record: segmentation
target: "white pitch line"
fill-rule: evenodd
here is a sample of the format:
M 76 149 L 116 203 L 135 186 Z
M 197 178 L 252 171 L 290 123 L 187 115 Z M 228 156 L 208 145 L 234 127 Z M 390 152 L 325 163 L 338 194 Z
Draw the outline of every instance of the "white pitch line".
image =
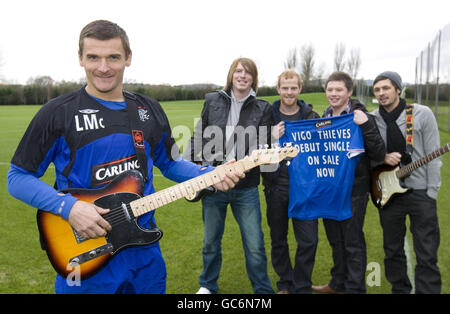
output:
M 414 272 L 413 265 L 412 266 L 411 248 L 406 234 L 405 236 L 404 245 L 404 249 L 407 261 L 407 274 L 411 283 L 412 287 L 411 294 L 414 294 L 415 292 Z

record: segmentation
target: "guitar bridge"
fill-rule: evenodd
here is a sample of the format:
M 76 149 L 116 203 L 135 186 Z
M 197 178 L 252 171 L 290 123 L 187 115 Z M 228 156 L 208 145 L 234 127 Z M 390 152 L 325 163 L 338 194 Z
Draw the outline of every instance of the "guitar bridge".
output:
M 73 267 L 75 267 L 88 261 L 98 257 L 105 254 L 110 253 L 113 251 L 113 245 L 109 243 L 106 244 L 89 251 L 74 257 L 69 260 L 69 265 Z

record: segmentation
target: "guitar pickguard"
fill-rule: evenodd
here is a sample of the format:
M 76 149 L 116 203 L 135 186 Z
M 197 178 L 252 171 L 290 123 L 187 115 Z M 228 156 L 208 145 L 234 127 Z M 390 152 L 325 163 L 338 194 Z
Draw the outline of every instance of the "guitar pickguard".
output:
M 380 173 L 378 178 L 378 182 L 381 188 L 382 197 L 380 203 L 381 207 L 385 206 L 393 194 L 398 193 L 405 193 L 408 189 L 403 188 L 400 184 L 400 182 L 395 173 L 399 168 L 398 166 L 393 170 Z
M 396 193 L 405 193 L 408 189 L 403 188 L 400 184 L 400 182 L 396 174 L 400 167 L 394 167 L 383 165 L 374 169 L 372 174 L 371 193 L 371 197 L 374 204 L 379 208 L 383 208 L 389 201 L 392 196 Z
M 113 229 L 105 237 L 108 243 L 112 245 L 112 249 L 111 254 L 115 254 L 122 249 L 126 247 L 140 245 L 148 245 L 157 242 L 162 236 L 162 231 L 157 228 L 149 229 L 142 228 L 137 222 L 137 218 L 132 216 L 132 212 L 128 210 L 126 204 L 141 197 L 136 193 L 122 193 L 117 193 L 106 195 L 94 201 L 94 204 L 100 207 L 110 209 L 110 213 L 103 216 L 111 225 Z

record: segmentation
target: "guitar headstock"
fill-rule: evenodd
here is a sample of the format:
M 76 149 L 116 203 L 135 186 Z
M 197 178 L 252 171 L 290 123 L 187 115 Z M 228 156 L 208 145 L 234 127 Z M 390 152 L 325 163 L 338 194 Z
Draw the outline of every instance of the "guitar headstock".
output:
M 295 157 L 299 152 L 298 148 L 294 146 L 290 143 L 285 143 L 283 147 L 278 146 L 273 148 L 269 148 L 254 150 L 251 155 L 251 159 L 258 165 L 269 164 L 273 164 L 278 163 L 287 158 L 291 159 Z

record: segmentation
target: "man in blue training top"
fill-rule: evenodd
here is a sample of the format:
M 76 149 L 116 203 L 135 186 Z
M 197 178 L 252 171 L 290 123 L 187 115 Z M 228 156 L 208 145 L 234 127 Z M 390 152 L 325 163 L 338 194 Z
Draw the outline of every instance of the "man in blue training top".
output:
M 138 103 L 144 136 L 143 140 L 147 162 L 146 181 L 144 189 L 145 195 L 154 193 L 152 167 L 156 165 L 167 178 L 179 182 L 195 177 L 212 169 L 207 167 L 203 168 L 180 158 L 177 150 L 172 149 L 175 144 L 167 117 L 157 101 L 142 95 L 123 91 L 123 76 L 125 68 L 131 65 L 132 55 L 128 38 L 124 30 L 116 24 L 102 19 L 87 24 L 80 33 L 79 44 L 79 62 L 86 72 L 87 85 L 81 89 L 53 99 L 43 106 L 30 123 L 12 159 L 8 177 L 8 189 L 11 195 L 34 207 L 59 215 L 68 221 L 78 234 L 86 238 L 103 237 L 112 226 L 101 216 L 109 211 L 80 200 L 69 194 L 62 194 L 39 179 L 45 172 L 52 161 L 55 166 L 57 189 L 101 187 L 119 175 L 119 171 L 110 171 L 113 164 L 115 170 L 127 168 L 124 163 L 132 161 L 142 170 L 146 165 L 139 164 L 128 117 L 129 104 L 134 101 Z M 166 270 L 159 243 L 128 248 L 121 251 L 110 260 L 108 264 L 93 276 L 82 281 L 80 285 L 72 285 L 58 274 L 55 285 L 56 293 L 166 293 Z M 226 191 L 233 187 L 243 174 L 234 171 L 214 186 L 218 189 Z M 138 223 L 146 229 L 155 224 L 153 213 L 148 213 L 139 217 Z

